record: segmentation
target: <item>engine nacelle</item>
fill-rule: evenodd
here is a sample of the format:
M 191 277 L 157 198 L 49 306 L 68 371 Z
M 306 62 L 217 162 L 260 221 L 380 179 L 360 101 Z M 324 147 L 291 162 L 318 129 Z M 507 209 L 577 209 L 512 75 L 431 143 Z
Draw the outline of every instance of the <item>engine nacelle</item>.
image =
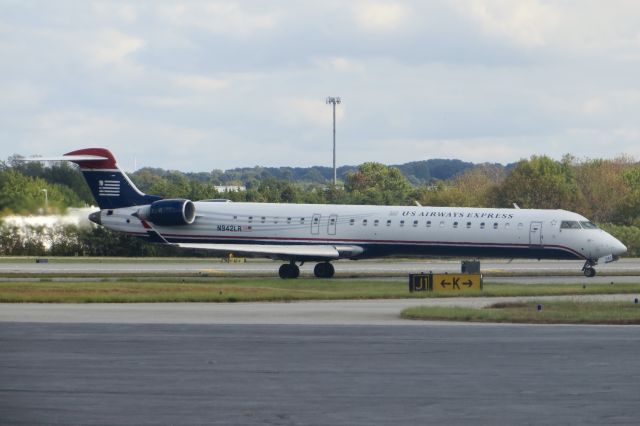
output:
M 140 208 L 137 213 L 137 217 L 141 219 L 147 220 L 157 225 L 164 226 L 168 226 L 191 225 L 195 220 L 195 206 L 192 201 L 184 199 L 164 199 L 156 201 L 149 205 Z

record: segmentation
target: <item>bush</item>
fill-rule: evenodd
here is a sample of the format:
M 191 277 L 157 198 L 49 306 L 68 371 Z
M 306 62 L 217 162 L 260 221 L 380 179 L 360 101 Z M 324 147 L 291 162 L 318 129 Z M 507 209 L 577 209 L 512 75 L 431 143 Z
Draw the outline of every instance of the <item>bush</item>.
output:
M 626 245 L 628 250 L 625 256 L 628 257 L 638 257 L 640 254 L 640 227 L 634 226 L 629 226 L 610 224 L 601 224 L 601 228 L 615 237 L 619 239 L 622 243 Z

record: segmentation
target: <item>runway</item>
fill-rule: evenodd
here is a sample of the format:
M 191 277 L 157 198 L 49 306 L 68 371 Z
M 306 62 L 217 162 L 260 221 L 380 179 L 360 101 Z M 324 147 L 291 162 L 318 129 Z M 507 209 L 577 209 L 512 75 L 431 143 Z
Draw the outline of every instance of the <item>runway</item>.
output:
M 242 277 L 261 276 L 278 277 L 278 269 L 282 262 L 251 259 L 242 263 L 225 263 L 216 258 L 208 261 L 133 261 L 129 260 L 101 262 L 96 260 L 61 261 L 54 259 L 47 263 L 42 263 L 19 261 L 8 261 L 0 262 L 0 276 L 14 274 L 55 274 L 59 275 L 96 274 L 153 274 L 157 275 L 202 274 L 212 276 L 235 276 Z M 389 260 L 344 261 L 333 262 L 336 270 L 336 277 L 366 276 L 371 277 L 406 277 L 408 273 L 433 272 L 460 272 L 460 261 L 436 260 L 409 260 L 393 259 Z M 504 260 L 483 260 L 481 264 L 483 274 L 488 277 L 505 275 L 514 276 L 568 276 L 584 280 L 581 270 L 583 262 L 579 261 L 523 260 Z M 617 276 L 640 276 L 640 258 L 626 258 L 619 261 L 597 266 L 598 277 Z M 314 263 L 306 263 L 301 268 L 301 276 L 313 276 Z
M 284 303 L 30 304 L 0 304 L 0 423 L 9 425 L 42 424 L 135 425 L 148 424 L 185 425 L 208 424 L 338 425 L 493 424 L 638 424 L 636 409 L 640 400 L 640 326 L 545 326 L 445 323 L 402 320 L 398 314 L 406 307 L 427 304 L 438 306 L 476 306 L 522 298 L 432 298 L 424 299 L 329 301 Z M 633 301 L 638 295 L 580 296 L 584 299 Z M 151 264 L 149 270 L 161 270 L 174 265 Z M 255 264 L 268 269 L 278 265 L 264 262 Z M 204 266 L 200 263 L 185 266 L 189 269 Z M 625 277 L 609 276 L 608 280 L 621 280 Z M 440 263 L 447 268 L 460 264 Z M 101 264 L 106 271 L 112 264 Z
M 236 325 L 0 323 L 0 418 L 3 424 L 88 424 L 141 425 L 145 424 L 404 425 L 427 424 L 578 424 L 583 425 L 636 424 L 640 377 L 640 359 L 637 355 L 638 327 L 597 327 L 426 325 L 421 327 L 367 326 Z

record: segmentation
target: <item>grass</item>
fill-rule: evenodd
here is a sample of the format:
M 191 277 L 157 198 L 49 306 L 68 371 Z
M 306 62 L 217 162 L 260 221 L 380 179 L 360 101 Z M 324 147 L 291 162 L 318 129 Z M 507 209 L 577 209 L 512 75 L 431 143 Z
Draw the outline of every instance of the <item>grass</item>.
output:
M 137 279 L 113 277 L 102 281 L 43 279 L 35 278 L 31 281 L 0 282 L 0 303 L 59 303 L 196 302 L 286 301 L 314 300 L 412 298 L 451 297 L 487 297 L 534 296 L 609 294 L 640 294 L 640 284 L 590 284 L 585 286 L 573 284 L 485 284 L 485 290 L 458 294 L 421 292 L 409 293 L 407 282 L 395 280 L 347 279 L 328 279 L 301 278 L 296 280 L 284 280 L 277 278 L 169 278 L 159 279 L 155 278 Z
M 0 303 L 22 302 L 39 303 L 103 303 L 116 302 L 120 303 L 151 302 L 221 302 L 318 300 L 423 297 L 419 294 L 409 295 L 406 285 L 401 285 L 397 282 L 377 281 L 330 280 L 312 279 L 284 280 L 278 279 L 224 279 L 204 281 L 145 281 L 73 282 L 53 281 L 31 282 L 0 282 Z
M 35 263 L 37 259 L 45 259 L 50 263 L 57 263 L 61 264 L 72 263 L 103 263 L 107 264 L 114 263 L 148 263 L 152 264 L 159 263 L 202 263 L 204 264 L 219 263 L 223 262 L 222 257 L 209 257 L 205 258 L 201 257 L 102 257 L 98 256 L 94 257 L 88 256 L 48 256 L 0 256 L 0 263 Z
M 629 302 L 589 302 L 567 301 L 546 301 L 542 303 L 532 301 L 530 302 L 504 303 L 495 304 L 485 308 L 433 307 L 421 307 L 409 308 L 402 311 L 401 316 L 407 319 L 478 322 L 553 324 L 640 324 L 640 304 Z M 540 311 L 536 308 L 539 304 L 543 307 Z

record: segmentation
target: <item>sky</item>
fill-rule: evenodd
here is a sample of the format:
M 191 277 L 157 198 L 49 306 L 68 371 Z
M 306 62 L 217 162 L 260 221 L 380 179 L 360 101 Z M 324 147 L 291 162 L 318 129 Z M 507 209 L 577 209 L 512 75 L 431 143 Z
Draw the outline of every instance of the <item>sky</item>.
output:
M 369 161 L 396 164 L 433 158 L 455 158 L 467 161 L 509 163 L 538 154 L 560 159 L 567 152 L 579 158 L 611 158 L 624 154 L 640 159 L 640 4 L 637 0 L 464 0 L 400 1 L 316 0 L 224 1 L 54 1 L 0 0 L 0 160 L 13 155 L 57 155 L 81 148 L 104 147 L 111 150 L 124 170 L 147 167 L 194 171 L 259 166 L 332 166 L 332 110 L 325 97 L 340 96 L 343 102 L 337 106 L 337 165 L 356 165 Z

